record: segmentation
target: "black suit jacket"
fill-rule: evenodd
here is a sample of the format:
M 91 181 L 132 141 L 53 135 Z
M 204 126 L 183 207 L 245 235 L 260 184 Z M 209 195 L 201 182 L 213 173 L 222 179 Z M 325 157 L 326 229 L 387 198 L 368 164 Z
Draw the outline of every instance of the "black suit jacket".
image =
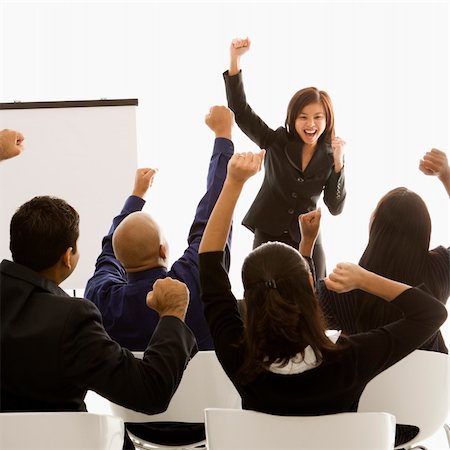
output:
M 103 327 L 100 314 L 96 306 L 88 300 L 70 297 L 56 285 L 24 266 L 5 260 L 0 264 L 1 376 L 0 411 L 85 411 L 84 398 L 87 390 L 95 391 L 104 397 L 123 406 L 149 414 L 165 411 L 180 381 L 187 363 L 197 350 L 193 334 L 182 321 L 174 317 L 162 317 L 144 354 L 143 360 L 136 359 L 131 353 L 109 338 Z
M 337 174 L 334 169 L 334 163 L 331 146 L 325 145 L 318 147 L 306 169 L 302 172 L 300 165 L 302 154 L 302 143 L 301 139 L 291 140 L 284 126 L 273 130 L 254 112 L 247 102 L 242 79 L 242 71 L 231 77 L 226 71 L 224 75 L 228 105 L 235 115 L 236 122 L 242 131 L 261 148 L 266 149 L 264 181 L 254 201 L 241 223 L 252 231 L 257 228 L 276 237 L 288 232 L 295 242 L 300 242 L 298 219 L 300 214 L 316 209 L 318 199 L 323 191 L 324 201 L 332 215 L 336 215 L 342 212 L 346 195 L 344 169 Z

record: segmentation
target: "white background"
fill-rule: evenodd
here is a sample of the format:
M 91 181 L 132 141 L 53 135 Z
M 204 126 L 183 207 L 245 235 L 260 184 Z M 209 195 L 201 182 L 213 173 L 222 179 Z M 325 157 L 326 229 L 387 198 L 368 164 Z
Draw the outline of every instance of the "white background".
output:
M 103 98 L 137 98 L 138 161 L 140 165 L 157 167 L 159 171 L 145 207 L 162 225 L 171 246 L 172 260 L 176 259 L 185 247 L 187 234 L 198 201 L 203 194 L 213 135 L 202 121 L 211 104 L 226 104 L 222 73 L 228 67 L 228 46 L 234 36 L 250 36 L 252 48 L 242 61 L 248 100 L 257 113 L 273 128 L 283 125 L 288 100 L 300 88 L 313 85 L 325 90 L 332 96 L 335 110 L 337 134 L 347 141 L 346 168 L 348 198 L 343 214 L 334 218 L 323 208 L 323 235 L 329 271 L 340 259 L 357 262 L 367 242 L 368 219 L 380 196 L 395 186 L 404 185 L 421 194 L 429 206 L 433 221 L 432 245 L 449 244 L 449 203 L 443 188 L 435 178 L 426 177 L 417 170 L 420 157 L 433 146 L 448 151 L 449 109 L 449 9 L 447 1 L 397 2 L 131 2 L 37 2 L 1 1 L 0 9 L 0 101 L 88 100 Z M 251 247 L 253 235 L 239 224 L 260 186 L 260 175 L 247 184 L 236 213 L 231 276 L 236 295 L 241 296 L 240 266 Z M 235 126 L 234 139 L 238 151 L 257 149 Z M 33 151 L 33 142 L 26 141 L 26 151 Z
M 0 109 L 0 122 L 3 126 L 18 129 L 28 138 L 29 149 L 20 156 L 0 165 L 0 256 L 11 260 L 9 248 L 10 219 L 18 207 L 33 197 L 39 195 L 50 195 L 63 198 L 79 212 L 81 231 L 77 246 L 82 255 L 73 274 L 60 284 L 63 289 L 83 289 L 91 275 L 99 252 L 99 244 L 111 223 L 111 212 L 122 209 L 123 198 L 129 194 L 129 178 L 134 176 L 137 164 L 136 139 L 136 105 L 108 106 L 67 107 L 63 108 Z M 109 157 L 114 152 L 114 158 Z

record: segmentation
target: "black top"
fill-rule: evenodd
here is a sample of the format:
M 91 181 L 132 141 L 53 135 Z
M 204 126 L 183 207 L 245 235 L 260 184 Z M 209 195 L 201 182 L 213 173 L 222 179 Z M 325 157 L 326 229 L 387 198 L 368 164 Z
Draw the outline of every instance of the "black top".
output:
M 392 304 L 374 296 L 367 297 L 364 292 L 357 290 L 341 294 L 328 290 L 322 279 L 317 285 L 318 297 L 330 328 L 342 330 L 345 334 L 354 334 L 358 332 L 357 321 L 359 322 L 359 331 L 367 331 L 373 328 L 385 325 L 399 319 L 401 311 Z M 428 252 L 427 271 L 423 274 L 423 283 L 422 288 L 428 292 L 433 293 L 440 302 L 445 305 L 450 294 L 450 250 L 440 246 Z M 419 347 L 420 349 L 448 353 L 447 347 L 440 331 L 438 331 Z M 368 317 L 363 321 L 358 320 L 359 310 L 363 301 L 369 301 L 379 306 L 381 315 Z
M 241 72 L 231 77 L 226 71 L 224 75 L 228 105 L 235 115 L 236 122 L 242 131 L 261 148 L 266 149 L 264 181 L 254 201 L 241 223 L 252 231 L 257 228 L 275 237 L 288 232 L 294 241 L 299 242 L 300 238 L 298 222 L 298 215 L 316 209 L 319 197 L 324 191 L 324 201 L 332 215 L 336 215 L 342 212 L 346 195 L 344 169 L 337 174 L 334 170 L 334 162 L 331 146 L 325 144 L 317 148 L 304 172 L 300 169 L 303 143 L 299 138 L 291 139 L 283 126 L 273 130 L 257 115 L 247 103 Z
M 144 360 L 137 359 L 128 351 L 110 339 L 103 327 L 100 314 L 96 306 L 88 300 L 70 297 L 59 287 L 28 268 L 4 259 L 0 265 L 0 312 L 1 378 L 0 411 L 87 411 L 83 400 L 87 390 L 92 390 L 116 404 L 149 414 L 165 411 L 180 381 L 187 363 L 197 350 L 193 334 L 179 318 L 167 316 L 161 319 L 144 354 Z
M 227 273 L 221 263 L 223 256 L 222 251 L 199 254 L 202 294 L 206 316 L 214 342 L 217 355 L 225 371 L 241 395 L 243 408 L 281 415 L 317 415 L 356 411 L 360 396 L 366 384 L 374 377 L 416 349 L 439 328 L 446 318 L 447 314 L 445 307 L 438 301 L 422 290 L 414 288 L 408 289 L 392 302 L 403 311 L 404 316 L 401 320 L 369 332 L 341 338 L 347 340 L 348 346 L 337 359 L 331 362 L 325 360 L 317 367 L 298 374 L 286 375 L 269 372 L 260 375 L 252 382 L 247 385 L 240 384 L 236 375 L 245 357 L 241 340 L 243 332 L 243 323 L 239 314 L 236 299 L 232 293 Z

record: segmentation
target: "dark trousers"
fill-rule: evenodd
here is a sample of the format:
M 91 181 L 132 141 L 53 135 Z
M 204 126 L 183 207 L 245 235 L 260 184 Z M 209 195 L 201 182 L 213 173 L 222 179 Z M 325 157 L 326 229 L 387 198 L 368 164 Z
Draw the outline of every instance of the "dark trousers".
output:
M 293 241 L 288 233 L 284 233 L 279 236 L 273 236 L 268 234 L 264 232 L 257 228 L 254 233 L 253 249 L 257 248 L 262 244 L 271 241 L 275 241 L 282 242 L 298 250 L 299 246 L 299 242 Z M 316 243 L 313 252 L 313 258 L 317 279 L 320 279 L 326 277 L 326 263 L 325 254 L 321 243 Z

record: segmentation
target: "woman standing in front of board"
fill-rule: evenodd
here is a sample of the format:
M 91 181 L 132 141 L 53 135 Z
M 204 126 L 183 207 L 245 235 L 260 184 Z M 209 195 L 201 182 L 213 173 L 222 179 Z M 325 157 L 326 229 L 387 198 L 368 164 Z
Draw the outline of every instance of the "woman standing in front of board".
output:
M 265 172 L 263 183 L 254 201 L 241 223 L 254 233 L 253 249 L 267 241 L 280 241 L 298 249 L 300 238 L 297 216 L 316 209 L 318 200 L 323 191 L 323 199 L 331 214 L 336 215 L 342 212 L 346 195 L 344 171 L 344 154 L 345 142 L 334 134 L 334 113 L 330 98 L 326 92 L 310 87 L 302 89 L 293 96 L 288 106 L 285 126 L 273 130 L 257 115 L 247 103 L 240 66 L 240 57 L 250 49 L 250 39 L 234 39 L 230 48 L 230 68 L 224 75 L 228 105 L 235 115 L 235 121 L 243 132 L 261 148 L 266 149 Z M 319 235 L 314 251 L 313 257 L 318 279 L 326 275 L 325 255 Z

